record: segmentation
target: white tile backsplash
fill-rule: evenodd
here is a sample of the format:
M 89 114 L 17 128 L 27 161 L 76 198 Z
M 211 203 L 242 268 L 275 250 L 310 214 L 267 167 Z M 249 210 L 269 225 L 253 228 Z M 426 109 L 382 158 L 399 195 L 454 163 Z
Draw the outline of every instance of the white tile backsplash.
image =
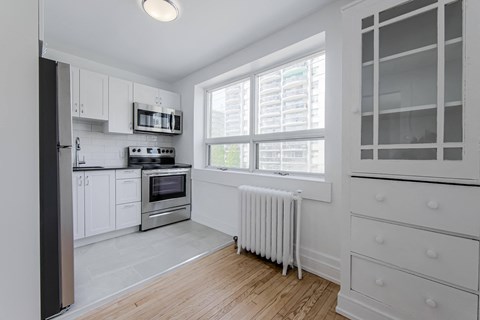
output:
M 86 166 L 121 166 L 127 164 L 127 147 L 132 146 L 153 146 L 172 147 L 172 138 L 169 136 L 158 135 L 140 134 L 127 135 L 123 134 L 114 134 L 104 133 L 103 128 L 103 123 L 87 121 L 88 120 L 73 119 L 73 140 L 72 145 L 75 145 L 76 136 L 80 138 L 81 150 L 79 153 L 79 159 L 82 160 L 85 156 Z

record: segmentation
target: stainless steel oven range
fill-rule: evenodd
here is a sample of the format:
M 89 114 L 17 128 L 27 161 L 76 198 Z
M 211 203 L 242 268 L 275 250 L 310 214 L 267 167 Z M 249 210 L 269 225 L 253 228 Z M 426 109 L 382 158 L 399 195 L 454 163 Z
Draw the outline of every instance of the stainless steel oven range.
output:
M 142 147 L 128 147 L 128 160 L 130 166 L 142 166 L 142 210 L 141 229 L 142 231 L 180 221 L 190 219 L 191 213 L 191 165 L 175 163 L 175 152 L 174 148 Z

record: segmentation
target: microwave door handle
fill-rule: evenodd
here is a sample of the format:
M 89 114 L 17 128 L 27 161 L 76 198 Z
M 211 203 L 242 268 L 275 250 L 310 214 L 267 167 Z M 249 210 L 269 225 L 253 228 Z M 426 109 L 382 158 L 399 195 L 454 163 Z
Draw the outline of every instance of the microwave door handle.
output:
M 171 131 L 173 132 L 175 128 L 175 113 L 173 110 L 171 113 L 171 119 L 170 123 L 171 127 Z

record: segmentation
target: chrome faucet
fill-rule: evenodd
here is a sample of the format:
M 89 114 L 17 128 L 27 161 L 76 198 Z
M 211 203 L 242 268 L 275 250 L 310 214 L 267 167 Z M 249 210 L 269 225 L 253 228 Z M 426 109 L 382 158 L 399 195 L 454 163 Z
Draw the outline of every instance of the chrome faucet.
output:
M 78 137 L 76 137 L 75 144 L 75 167 L 79 167 L 77 166 L 85 164 L 85 160 L 79 161 L 78 156 L 78 151 L 82 150 L 81 149 L 80 142 L 80 138 Z

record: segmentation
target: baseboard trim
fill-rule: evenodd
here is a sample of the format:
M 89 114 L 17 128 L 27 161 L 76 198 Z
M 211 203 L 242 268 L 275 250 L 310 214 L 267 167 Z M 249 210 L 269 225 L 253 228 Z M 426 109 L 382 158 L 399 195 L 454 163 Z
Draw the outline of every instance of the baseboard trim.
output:
M 300 256 L 302 264 L 302 268 L 307 271 L 312 273 L 337 284 L 340 284 L 340 261 L 339 259 L 326 254 L 321 253 L 311 249 L 304 248 L 300 248 Z
M 106 233 L 88 237 L 80 239 L 75 240 L 74 243 L 74 248 L 82 247 L 83 246 L 102 241 L 111 239 L 129 234 L 134 233 L 139 231 L 139 226 L 134 226 L 136 227 L 131 227 Z
M 336 312 L 352 320 L 400 320 L 398 318 L 367 305 L 359 301 L 340 292 L 338 295 L 337 302 Z

